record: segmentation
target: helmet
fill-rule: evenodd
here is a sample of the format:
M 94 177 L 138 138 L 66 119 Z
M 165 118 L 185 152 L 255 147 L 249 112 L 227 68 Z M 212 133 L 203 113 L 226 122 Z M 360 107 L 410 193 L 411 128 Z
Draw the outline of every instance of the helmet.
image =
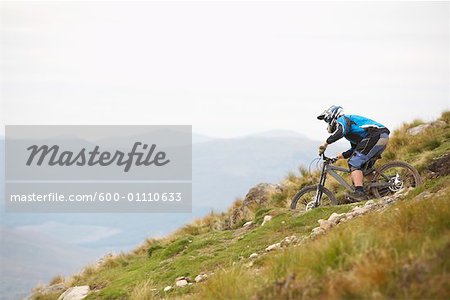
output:
M 328 132 L 331 133 L 335 132 L 337 123 L 337 118 L 343 115 L 343 109 L 341 106 L 337 106 L 333 105 L 317 117 L 317 119 L 322 120 L 323 120 L 329 124 L 328 127 Z

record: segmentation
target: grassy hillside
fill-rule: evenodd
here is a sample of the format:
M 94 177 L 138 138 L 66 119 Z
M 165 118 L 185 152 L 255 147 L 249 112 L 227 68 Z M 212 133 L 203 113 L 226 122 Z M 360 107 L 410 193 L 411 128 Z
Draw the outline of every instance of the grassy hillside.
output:
M 213 213 L 181 228 L 166 238 L 148 240 L 132 252 L 107 258 L 99 265 L 86 267 L 83 272 L 68 279 L 56 278 L 52 283 L 64 282 L 65 286 L 89 285 L 92 291 L 86 299 L 158 299 L 162 298 L 193 299 L 306 299 L 316 298 L 331 299 L 433 298 L 450 299 L 450 176 L 431 172 L 429 167 L 435 158 L 450 152 L 450 112 L 445 112 L 437 123 L 414 136 L 407 133 L 407 129 L 420 125 L 420 121 L 405 125 L 395 131 L 383 158 L 384 162 L 396 159 L 407 161 L 419 169 L 424 179 L 424 184 L 406 195 L 399 201 L 385 209 L 372 212 L 341 224 L 321 236 L 305 239 L 318 224 L 318 219 L 326 219 L 334 212 L 341 213 L 349 211 L 358 204 L 323 207 L 304 213 L 287 209 L 290 198 L 302 187 L 314 181 L 318 174 L 308 174 L 304 169 L 300 169 L 300 174 L 289 174 L 280 185 L 282 190 L 275 192 L 263 207 L 251 207 L 234 223 L 228 222 L 233 213 L 244 205 L 243 200 L 237 200 L 232 208 L 223 213 Z M 176 278 L 182 276 L 193 278 L 199 274 L 208 274 L 205 281 L 179 288 L 175 287 L 165 292 L 165 286 L 173 286 Z M 302 242 L 267 253 L 264 248 L 294 234 Z M 34 299 L 56 299 L 61 292 L 42 294 L 37 292 Z M 261 227 L 264 215 L 272 215 L 272 220 Z M 330 181 L 329 187 L 340 195 L 336 183 Z M 245 227 L 241 225 L 247 221 L 254 221 L 252 225 Z M 253 252 L 258 254 L 256 258 L 248 258 Z

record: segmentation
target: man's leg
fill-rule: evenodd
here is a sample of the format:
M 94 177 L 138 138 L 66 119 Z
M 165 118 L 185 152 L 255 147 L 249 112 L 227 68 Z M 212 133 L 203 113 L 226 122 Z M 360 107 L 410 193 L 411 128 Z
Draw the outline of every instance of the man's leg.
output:
M 363 185 L 364 176 L 362 171 L 360 170 L 353 170 L 351 173 L 351 177 L 355 188 L 360 187 L 364 186 Z
M 364 140 L 360 143 L 352 156 L 349 160 L 349 164 L 352 171 L 351 176 L 353 183 L 355 187 L 355 191 L 348 196 L 355 201 L 359 201 L 367 199 L 367 195 L 365 194 L 363 186 L 364 176 L 363 172 L 361 169 L 362 166 L 373 157 L 380 154 L 385 150 L 388 140 L 388 134 L 382 134 L 379 139 L 374 137 Z M 357 151 L 362 148 L 362 151 Z

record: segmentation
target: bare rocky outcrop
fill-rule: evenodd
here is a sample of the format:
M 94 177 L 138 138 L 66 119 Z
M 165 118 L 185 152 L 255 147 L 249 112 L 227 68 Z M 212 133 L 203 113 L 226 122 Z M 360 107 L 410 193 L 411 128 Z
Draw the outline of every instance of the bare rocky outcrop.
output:
M 447 125 L 446 121 L 438 120 L 436 121 L 423 124 L 410 128 L 405 132 L 409 135 L 415 136 L 423 132 L 427 129 L 433 127 L 442 127 Z
M 83 299 L 87 296 L 90 291 L 90 290 L 89 286 L 77 286 L 67 289 L 63 294 L 62 293 L 58 299 L 59 300 L 79 300 Z
M 435 158 L 430 164 L 428 168 L 432 173 L 432 177 L 446 176 L 446 175 L 450 174 L 450 152 Z
M 281 186 L 267 183 L 260 183 L 249 190 L 244 199 L 241 206 L 238 207 L 233 210 L 229 219 L 229 227 L 233 227 L 244 219 L 248 215 L 255 211 L 258 207 L 264 207 L 268 205 L 272 196 L 277 193 L 281 192 Z

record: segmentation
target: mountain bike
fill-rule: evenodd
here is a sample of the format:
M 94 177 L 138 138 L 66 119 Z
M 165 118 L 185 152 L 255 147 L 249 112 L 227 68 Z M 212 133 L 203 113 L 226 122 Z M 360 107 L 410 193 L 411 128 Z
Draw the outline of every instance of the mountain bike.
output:
M 377 156 L 367 162 L 363 167 L 363 173 L 366 180 L 364 187 L 366 194 L 375 198 L 379 198 L 393 194 L 405 189 L 417 187 L 423 182 L 418 172 L 413 166 L 401 161 L 395 161 L 385 164 L 378 168 L 374 168 L 375 161 L 381 157 Z M 291 209 L 296 209 L 309 210 L 319 206 L 334 205 L 343 204 L 338 202 L 334 194 L 328 189 L 325 186 L 327 175 L 331 175 L 340 185 L 350 192 L 355 190 L 338 172 L 350 174 L 351 169 L 333 165 L 339 159 L 326 157 L 324 153 L 320 157 L 322 164 L 319 182 L 317 185 L 305 186 L 295 195 L 291 203 Z

